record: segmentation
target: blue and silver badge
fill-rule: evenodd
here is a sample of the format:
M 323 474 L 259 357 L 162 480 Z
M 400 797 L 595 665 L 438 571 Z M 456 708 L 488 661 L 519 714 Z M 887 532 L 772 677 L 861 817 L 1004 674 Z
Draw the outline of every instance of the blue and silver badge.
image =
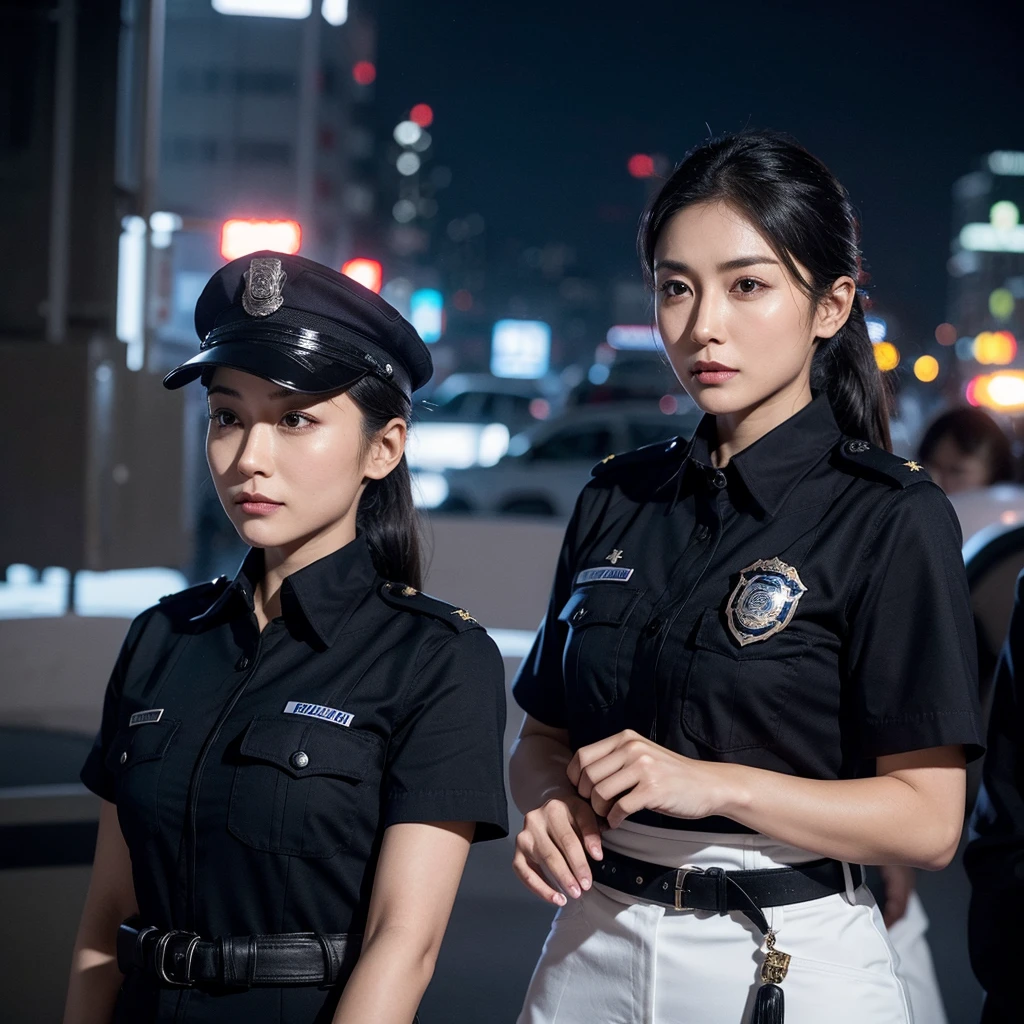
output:
M 739 580 L 728 601 L 726 616 L 729 630 L 742 647 L 766 639 L 785 628 L 792 619 L 800 599 L 807 589 L 803 584 L 796 569 L 775 558 L 767 560 L 759 560 L 741 571 Z

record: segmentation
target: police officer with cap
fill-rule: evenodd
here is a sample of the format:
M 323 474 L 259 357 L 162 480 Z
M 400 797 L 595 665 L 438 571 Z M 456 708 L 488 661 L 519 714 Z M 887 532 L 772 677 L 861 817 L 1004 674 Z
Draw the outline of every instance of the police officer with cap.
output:
M 504 671 L 497 648 L 469 612 L 421 593 L 416 521 L 404 448 L 413 394 L 432 374 L 430 354 L 411 326 L 386 301 L 339 273 L 301 257 L 262 252 L 231 262 L 213 276 L 196 305 L 200 352 L 165 377 L 169 389 L 201 378 L 211 402 L 207 454 L 214 485 L 232 524 L 251 549 L 234 580 L 221 578 L 164 599 L 133 621 L 108 685 L 100 731 L 81 778 L 103 801 L 92 880 L 73 958 L 65 1021 L 314 1022 L 411 1021 L 428 981 L 471 842 L 507 834 L 502 767 Z

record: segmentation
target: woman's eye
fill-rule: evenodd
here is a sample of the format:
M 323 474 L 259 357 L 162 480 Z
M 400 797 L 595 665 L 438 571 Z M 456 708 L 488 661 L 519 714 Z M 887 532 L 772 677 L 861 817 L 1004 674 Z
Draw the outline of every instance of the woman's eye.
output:
M 298 429 L 309 425 L 313 422 L 310 418 L 299 412 L 293 412 L 285 413 L 281 421 L 283 425 L 290 429 Z
M 223 428 L 235 425 L 238 422 L 236 417 L 232 412 L 222 409 L 221 410 L 211 411 L 209 418 L 215 425 Z
M 738 281 L 736 286 L 742 294 L 752 294 L 762 287 L 761 282 L 751 278 L 743 278 Z
M 683 295 L 688 290 L 688 286 L 683 282 L 676 280 L 668 280 L 661 285 L 661 289 L 662 294 L 668 297 L 677 297 Z

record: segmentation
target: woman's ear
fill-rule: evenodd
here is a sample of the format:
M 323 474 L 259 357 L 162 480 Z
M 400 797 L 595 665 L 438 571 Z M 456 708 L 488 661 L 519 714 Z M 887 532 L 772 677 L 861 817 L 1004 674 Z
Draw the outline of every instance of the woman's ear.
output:
M 850 276 L 844 276 L 837 279 L 817 306 L 815 317 L 815 338 L 831 338 L 844 326 L 850 315 L 856 295 L 856 284 Z
M 395 417 L 383 428 L 369 445 L 364 465 L 364 474 L 366 478 L 378 480 L 385 478 L 399 463 L 404 453 L 407 436 L 407 423 L 400 417 Z

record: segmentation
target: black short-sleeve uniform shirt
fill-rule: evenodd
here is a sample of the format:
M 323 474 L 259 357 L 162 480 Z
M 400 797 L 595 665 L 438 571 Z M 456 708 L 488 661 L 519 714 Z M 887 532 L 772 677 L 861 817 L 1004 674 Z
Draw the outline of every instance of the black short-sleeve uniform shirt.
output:
M 495 645 L 467 612 L 377 577 L 365 541 L 359 539 L 288 577 L 282 588 L 282 615 L 260 632 L 252 609 L 252 586 L 262 573 L 262 552 L 252 551 L 235 580 L 202 585 L 163 601 L 133 621 L 108 687 L 100 733 L 81 775 L 87 787 L 115 805 L 131 857 L 135 892 L 143 924 L 214 937 L 291 932 L 362 933 L 383 831 L 399 822 L 474 821 L 478 841 L 508 834 L 501 750 L 505 713 L 503 661 Z M 133 973 L 119 997 L 117 1020 L 223 1021 L 226 1017 L 263 1022 L 329 1021 L 340 992 L 308 987 L 257 989 L 228 995 L 195 990 L 153 989 Z
M 678 439 L 605 460 L 579 498 L 561 550 L 549 609 L 512 689 L 521 708 L 546 725 L 568 729 L 573 749 L 630 728 L 688 757 L 737 763 L 819 780 L 873 775 L 876 757 L 941 745 L 964 744 L 971 758 L 981 752 L 973 627 L 958 522 L 944 494 L 917 464 L 841 434 L 825 396 L 819 397 L 717 470 L 710 463 L 715 421 L 705 416 L 691 442 Z M 715 831 L 745 829 L 725 819 L 681 820 L 643 812 L 634 819 L 671 827 Z

